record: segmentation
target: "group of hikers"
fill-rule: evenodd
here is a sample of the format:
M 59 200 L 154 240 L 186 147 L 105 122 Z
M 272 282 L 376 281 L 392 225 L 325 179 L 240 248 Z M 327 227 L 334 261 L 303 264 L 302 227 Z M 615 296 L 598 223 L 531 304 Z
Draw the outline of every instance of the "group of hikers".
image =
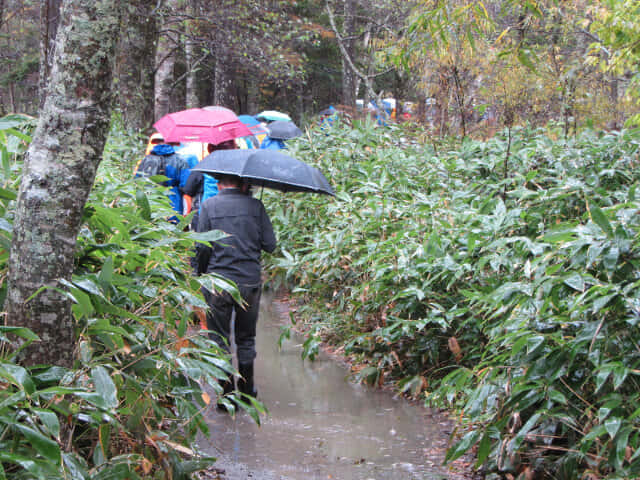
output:
M 256 357 L 255 337 L 261 291 L 261 251 L 272 252 L 276 249 L 276 239 L 270 219 L 261 201 L 252 196 L 250 183 L 245 179 L 231 175 L 212 175 L 193 170 L 205 154 L 200 155 L 193 153 L 206 148 L 206 155 L 217 151 L 241 148 L 256 148 L 255 139 L 238 138 L 204 145 L 191 145 L 179 142 L 166 142 L 160 133 L 156 133 L 151 136 L 146 155 L 136 167 L 135 175 L 139 177 L 152 177 L 159 174 L 167 178 L 161 183 L 169 189 L 169 198 L 176 215 L 172 220 L 177 221 L 177 215 L 185 215 L 194 212 L 189 229 L 198 232 L 220 230 L 226 233 L 226 237 L 211 245 L 198 244 L 190 265 L 195 275 L 215 273 L 235 283 L 245 303 L 241 307 L 229 293 L 202 288 L 202 293 L 209 307 L 206 314 L 206 324 L 210 337 L 228 352 L 233 318 L 235 312 L 234 331 L 239 375 L 237 389 L 242 394 L 253 397 L 257 396 L 254 380 L 254 361 Z M 229 378 L 221 384 L 225 395 L 234 390 L 233 377 Z M 275 148 L 270 144 L 262 148 Z

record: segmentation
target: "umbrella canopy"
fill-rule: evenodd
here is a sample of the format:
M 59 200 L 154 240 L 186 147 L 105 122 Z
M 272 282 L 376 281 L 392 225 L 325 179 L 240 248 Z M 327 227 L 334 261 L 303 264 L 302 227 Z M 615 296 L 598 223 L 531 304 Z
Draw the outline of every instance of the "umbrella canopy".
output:
M 264 139 L 268 134 L 267 130 L 254 116 L 243 114 L 245 115 L 239 115 L 238 119 L 247 126 L 252 134 L 253 135 L 249 137 L 254 147 L 254 148 L 258 148 Z
M 274 150 L 222 150 L 213 152 L 202 160 L 193 170 L 214 175 L 219 174 L 233 175 L 247 179 L 253 185 L 284 191 L 319 193 L 334 195 L 334 191 L 323 174 L 318 169 L 292 157 Z
M 268 136 L 275 139 L 286 140 L 298 137 L 304 133 L 291 121 L 285 121 L 277 120 L 279 121 L 274 121 L 267 125 Z
M 207 107 L 203 108 L 194 108 L 169 114 L 162 117 L 154 126 L 163 136 L 166 142 L 199 142 L 217 144 L 251 134 L 247 126 L 240 121 L 233 111 L 222 107 Z
M 254 117 L 250 115 L 244 114 L 238 116 L 238 119 L 243 123 L 249 127 L 256 126 L 254 125 L 258 125 L 261 123 Z
M 271 110 L 267 110 L 260 113 L 255 116 L 258 120 L 263 120 L 268 122 L 280 120 L 285 121 L 291 121 L 291 118 L 285 113 Z

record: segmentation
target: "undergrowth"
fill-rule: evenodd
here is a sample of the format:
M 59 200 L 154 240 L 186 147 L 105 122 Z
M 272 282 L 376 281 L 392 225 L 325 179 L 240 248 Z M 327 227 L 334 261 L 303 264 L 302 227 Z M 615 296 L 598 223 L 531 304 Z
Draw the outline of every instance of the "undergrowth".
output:
M 0 330 L 0 478 L 31 479 L 188 479 L 215 461 L 196 449 L 196 434 L 209 432 L 203 414 L 211 403 L 221 402 L 233 411 L 239 403 L 258 421 L 263 406 L 232 395 L 224 397 L 217 381 L 235 373 L 227 354 L 192 325 L 192 310 L 206 306 L 199 294 L 201 284 L 238 293 L 222 279 L 209 275 L 192 277 L 187 258 L 196 241 L 218 239 L 216 232 L 196 236 L 183 230 L 189 219 L 177 225 L 167 222 L 172 212 L 165 189 L 145 180 L 133 180 L 132 173 L 141 144 L 136 136 L 118 129 L 115 122 L 91 196 L 84 209 L 84 223 L 78 239 L 74 278 L 59 284 L 72 301 L 75 321 L 77 359 L 72 370 L 49 365 L 27 368 L 17 363 L 13 339 L 19 335 L 27 343 L 38 340 L 34 333 L 6 319 Z M 13 219 L 13 207 L 33 120 L 22 116 L 0 118 L 0 149 L 2 160 L 0 199 L 0 271 L 6 272 Z M 7 284 L 3 273 L 0 292 L 4 300 Z
M 304 353 L 313 357 L 321 340 L 338 345 L 357 362 L 356 377 L 370 383 L 393 383 L 398 390 L 424 400 L 425 404 L 459 411 L 462 424 L 446 460 L 453 460 L 472 448 L 488 478 L 633 478 L 640 476 L 639 380 L 640 368 L 640 260 L 639 131 L 585 132 L 563 141 L 554 129 L 521 128 L 512 132 L 512 144 L 501 134 L 490 140 L 435 145 L 399 127 L 379 128 L 365 122 L 352 127 L 336 124 L 330 130 L 314 131 L 309 141 L 292 142 L 292 154 L 319 167 L 331 180 L 337 197 L 294 195 L 268 197 L 282 250 L 271 259 L 271 279 L 288 284 L 299 303 L 298 314 L 309 330 Z

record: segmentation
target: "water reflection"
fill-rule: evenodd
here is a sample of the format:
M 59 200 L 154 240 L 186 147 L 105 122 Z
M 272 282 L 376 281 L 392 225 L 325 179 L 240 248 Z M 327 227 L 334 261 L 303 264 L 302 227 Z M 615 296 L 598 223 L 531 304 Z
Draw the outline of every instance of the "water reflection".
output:
M 285 341 L 280 351 L 277 344 L 281 321 L 271 307 L 270 297 L 265 294 L 258 329 L 258 357 L 256 363 L 256 382 L 260 398 L 270 411 L 259 427 L 246 414 L 239 414 L 235 419 L 214 409 L 208 414 L 211 437 L 200 441 L 201 448 L 220 459 L 215 465 L 226 470 L 227 480 L 263 479 L 312 480 L 318 479 L 363 480 L 447 479 L 446 470 L 440 466 L 441 457 L 434 458 L 433 447 L 442 447 L 446 440 L 439 423 L 424 409 L 392 397 L 389 393 L 372 390 L 348 382 L 346 378 L 348 372 L 337 363 L 320 355 L 314 362 L 301 360 L 301 348 L 294 339 Z

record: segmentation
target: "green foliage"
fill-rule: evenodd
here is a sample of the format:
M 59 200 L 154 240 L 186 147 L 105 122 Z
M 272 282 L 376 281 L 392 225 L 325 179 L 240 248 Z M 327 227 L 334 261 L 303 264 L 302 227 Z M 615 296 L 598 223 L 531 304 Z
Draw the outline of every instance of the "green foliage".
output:
M 502 135 L 483 143 L 469 140 L 441 149 L 439 156 L 410 132 L 365 124 L 351 130 L 337 125 L 329 132 L 312 136 L 310 144 L 293 144 L 294 154 L 316 164 L 330 177 L 337 193 L 335 200 L 317 196 L 287 196 L 272 213 L 283 253 L 272 259 L 271 274 L 292 285 L 309 332 L 309 352 L 321 339 L 341 345 L 359 366 L 355 375 L 370 383 L 394 382 L 398 389 L 424 399 L 429 405 L 460 409 L 466 432 L 447 454 L 451 461 L 472 447 L 477 447 L 478 463 L 495 472 L 516 474 L 527 467 L 551 478 L 570 478 L 578 470 L 598 478 L 637 478 L 640 474 L 640 430 L 638 422 L 639 374 L 640 265 L 638 175 L 640 131 L 600 134 L 588 131 L 567 142 L 554 141 L 557 130 L 516 129 L 512 134 L 509 170 L 503 170 L 509 142 Z
M 84 215 L 85 223 L 78 240 L 75 272 L 71 281 L 60 284 L 72 301 L 77 330 L 77 361 L 72 370 L 44 365 L 27 370 L 15 363 L 21 345 L 38 340 L 33 332 L 17 326 L 0 326 L 0 478 L 186 479 L 215 461 L 201 454 L 194 445 L 197 432 L 208 433 L 202 414 L 212 401 L 233 405 L 235 394 L 223 399 L 218 380 L 235 373 L 227 354 L 192 325 L 192 309 L 206 306 L 199 293 L 200 287 L 224 288 L 237 295 L 235 287 L 213 276 L 192 277 L 187 260 L 196 240 L 182 230 L 188 219 L 175 226 L 165 220 L 173 215 L 165 189 L 150 182 L 132 180 L 130 171 L 118 166 L 130 161 L 133 140 L 110 140 Z M 0 240 L 4 245 L 0 259 L 0 270 L 6 271 L 12 218 L 11 211 L 16 183 L 5 178 L 8 187 L 0 191 Z M 12 143 L 7 138 L 16 134 L 23 142 L 29 139 L 17 130 L 19 119 L 4 117 L 0 122 L 5 148 Z M 265 409 L 258 403 L 238 402 L 258 421 Z M 19 164 L 13 162 L 8 171 L 19 170 Z M 214 233 L 198 241 L 215 240 Z M 3 279 L 2 292 L 7 288 Z
M 594 55 L 600 59 L 602 68 L 620 76 L 629 76 L 631 79 L 628 91 L 637 103 L 640 99 L 640 73 L 638 73 L 637 63 L 640 58 L 640 44 L 638 43 L 637 32 L 640 27 L 640 7 L 635 0 L 609 0 L 604 2 L 606 8 L 599 9 L 594 28 L 600 37 L 601 41 L 592 45 Z M 630 124 L 638 125 L 640 121 L 640 115 L 636 114 L 629 119 Z

